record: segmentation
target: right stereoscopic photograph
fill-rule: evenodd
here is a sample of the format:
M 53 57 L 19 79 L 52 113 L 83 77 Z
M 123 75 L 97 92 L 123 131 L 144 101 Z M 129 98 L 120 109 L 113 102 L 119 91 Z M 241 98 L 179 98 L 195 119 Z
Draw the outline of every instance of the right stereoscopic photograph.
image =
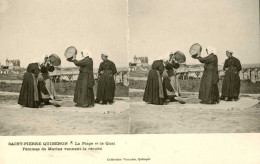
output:
M 176 0 L 172 1 L 166 0 L 130 0 L 128 4 L 129 12 L 129 85 L 131 134 L 162 134 L 185 133 L 260 133 L 260 80 L 259 71 L 260 66 L 259 39 L 259 0 L 216 0 L 212 1 L 204 0 Z

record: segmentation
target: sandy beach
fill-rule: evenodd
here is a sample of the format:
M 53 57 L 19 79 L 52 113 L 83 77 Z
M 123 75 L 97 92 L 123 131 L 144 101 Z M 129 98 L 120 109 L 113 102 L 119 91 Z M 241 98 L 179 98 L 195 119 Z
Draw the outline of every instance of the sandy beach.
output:
M 22 135 L 75 135 L 98 134 L 163 134 L 186 133 L 260 133 L 260 105 L 259 100 L 260 94 L 242 94 L 239 101 L 228 102 L 222 101 L 216 105 L 208 105 L 200 104 L 197 98 L 197 93 L 188 92 L 182 93 L 181 99 L 187 104 L 181 104 L 177 102 L 172 102 L 167 105 L 160 106 L 148 104 L 142 101 L 142 97 L 116 97 L 114 105 L 102 105 L 96 104 L 94 108 L 79 108 L 74 106 L 73 96 L 66 96 L 58 95 L 60 101 L 56 101 L 63 106 L 59 108 L 52 106 L 46 106 L 37 109 L 21 107 L 17 103 L 18 93 L 4 92 L 0 92 L 1 97 L 0 106 L 0 135 L 4 136 L 9 135 L 13 136 Z M 130 90 L 130 92 L 138 92 L 142 94 L 142 90 Z
M 128 98 L 120 97 L 115 98 L 115 103 L 112 105 L 102 105 L 96 104 L 94 108 L 80 108 L 73 106 L 76 104 L 71 100 L 73 100 L 72 96 L 59 96 L 60 101 L 56 101 L 62 105 L 62 107 L 57 108 L 53 106 L 45 106 L 42 108 L 27 108 L 19 106 L 17 103 L 18 94 L 16 93 L 1 92 L 0 111 L 0 135 L 5 136 L 9 135 L 13 136 L 34 135 L 70 135 L 103 134 L 124 134 L 129 133 L 129 113 L 129 107 Z
M 148 104 L 142 101 L 142 97 L 131 97 L 130 102 L 131 134 L 161 134 L 184 133 L 255 133 L 260 132 L 260 106 L 258 98 L 260 94 L 243 94 L 238 102 L 230 102 L 222 101 L 216 105 L 208 105 L 200 104 L 197 98 L 197 93 L 184 93 L 181 99 L 187 103 L 185 104 L 180 104 L 177 102 L 172 102 L 167 105 L 160 106 Z

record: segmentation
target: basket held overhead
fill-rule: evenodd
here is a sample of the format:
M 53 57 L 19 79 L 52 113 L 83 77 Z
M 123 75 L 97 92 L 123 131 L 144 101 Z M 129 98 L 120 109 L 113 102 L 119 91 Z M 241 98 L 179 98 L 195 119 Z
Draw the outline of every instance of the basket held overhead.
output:
M 53 66 L 60 66 L 61 64 L 61 60 L 59 56 L 55 54 L 52 54 L 49 56 L 50 62 Z
M 190 54 L 192 58 L 196 58 L 198 56 L 198 52 L 201 52 L 202 50 L 202 46 L 198 43 L 196 43 L 192 45 L 189 51 Z
M 175 60 L 179 63 L 184 63 L 186 60 L 186 56 L 184 55 L 185 54 L 180 51 L 176 51 L 174 54 L 175 56 Z
M 65 50 L 64 56 L 68 59 L 71 58 L 75 59 L 77 54 L 77 49 L 73 46 L 71 46 L 69 47 Z

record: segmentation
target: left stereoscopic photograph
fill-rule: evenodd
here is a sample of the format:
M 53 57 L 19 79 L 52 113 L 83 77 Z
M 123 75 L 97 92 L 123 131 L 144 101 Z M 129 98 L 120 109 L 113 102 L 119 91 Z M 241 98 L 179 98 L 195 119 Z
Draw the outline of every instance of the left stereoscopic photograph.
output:
M 72 1 L 68 0 L 56 1 L 45 1 L 33 0 L 27 1 L 11 0 L 0 0 L 0 67 L 0 136 L 53 135 L 110 134 L 126 134 L 129 130 L 129 101 L 128 97 L 129 91 L 127 49 L 127 1 L 121 0 L 88 0 Z

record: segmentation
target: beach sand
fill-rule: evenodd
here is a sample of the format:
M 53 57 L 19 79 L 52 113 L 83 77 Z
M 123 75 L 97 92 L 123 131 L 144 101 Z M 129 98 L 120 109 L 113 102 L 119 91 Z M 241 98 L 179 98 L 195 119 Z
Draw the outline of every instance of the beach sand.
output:
M 79 108 L 74 106 L 75 104 L 72 100 L 73 96 L 59 96 L 60 101 L 56 101 L 63 106 L 59 108 L 52 106 L 47 106 L 35 109 L 22 107 L 17 104 L 18 93 L 0 92 L 0 135 L 4 136 L 31 135 L 76 135 L 99 134 L 163 134 L 186 133 L 260 133 L 260 111 L 259 94 L 242 94 L 239 101 L 235 102 L 228 102 L 222 101 L 216 105 L 208 105 L 200 104 L 197 98 L 197 93 L 183 93 L 181 98 L 187 104 L 180 104 L 176 102 L 161 106 L 148 104 L 142 101 L 142 97 L 133 97 L 127 98 L 119 97 L 115 98 L 115 103 L 112 105 L 102 105 L 96 104 L 94 108 Z
M 4 136 L 9 135 L 15 136 L 20 135 L 20 136 L 33 135 L 76 135 L 99 134 L 124 134 L 129 133 L 129 113 L 129 107 L 128 98 L 115 98 L 115 103 L 112 105 L 101 105 L 97 104 L 92 108 L 83 108 L 75 107 L 72 96 L 58 97 L 63 101 L 56 101 L 63 106 L 58 108 L 51 106 L 45 106 L 42 108 L 28 108 L 22 107 L 17 104 L 17 100 L 18 96 L 16 93 L 9 93 L 9 95 L 5 91 L 4 95 L 1 95 L 0 108 L 0 135 Z M 3 99 L 3 96 L 11 96 L 12 97 Z
M 197 93 L 187 93 L 182 95 L 182 100 L 186 102 L 186 104 L 180 104 L 177 102 L 172 102 L 167 105 L 154 105 L 148 104 L 142 101 L 142 97 L 131 97 L 130 102 L 130 111 L 131 125 L 130 134 L 157 134 L 190 133 L 255 133 L 260 132 L 260 106 L 258 98 L 260 95 L 241 95 L 240 100 L 236 102 L 235 101 L 231 102 L 222 101 L 216 105 L 210 105 L 200 104 L 199 102 Z

